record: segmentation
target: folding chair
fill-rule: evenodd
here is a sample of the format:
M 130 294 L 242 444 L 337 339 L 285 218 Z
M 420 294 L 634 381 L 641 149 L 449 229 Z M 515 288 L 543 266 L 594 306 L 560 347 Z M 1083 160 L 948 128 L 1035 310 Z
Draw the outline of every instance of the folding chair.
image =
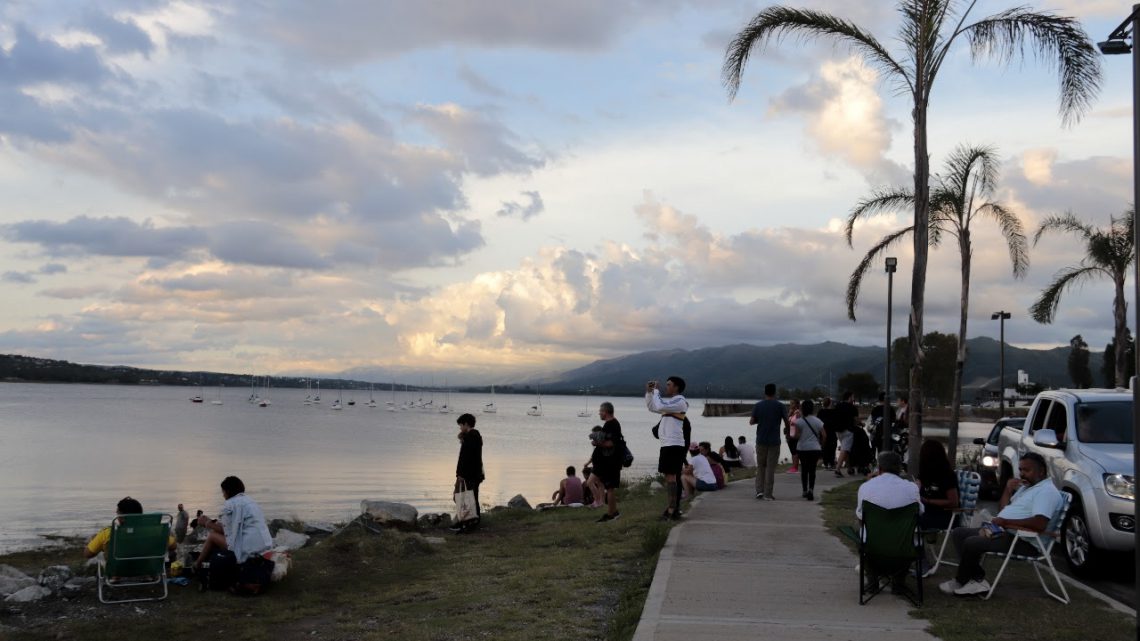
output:
M 1018 528 L 1006 528 L 1013 530 L 1015 535 L 1007 552 L 987 552 L 983 558 L 990 556 L 1004 556 L 1004 561 L 984 599 L 989 599 L 994 592 L 1010 560 L 1025 561 L 1031 564 L 1043 588 L 1048 595 L 1065 604 L 1071 602 L 1065 586 L 1051 559 L 1051 551 L 1060 534 L 1060 530 L 1071 504 L 1072 495 L 1064 491 L 1062 504 L 1052 517 L 1043 533 L 1039 533 Z M 1040 567 L 1043 562 L 1047 566 L 1062 594 L 1056 594 L 1050 589 L 1042 575 Z M 1027 543 L 1022 548 L 1030 547 L 1033 551 L 1029 553 L 1015 553 L 1019 542 Z
M 928 576 L 936 572 L 940 564 L 957 567 L 958 563 L 947 560 L 943 560 L 950 537 L 950 532 L 957 526 L 964 526 L 973 515 L 976 508 L 980 490 L 981 478 L 979 473 L 967 470 L 957 470 L 959 502 L 959 507 L 950 511 L 952 515 L 947 527 L 943 530 L 924 530 L 924 533 L 940 533 L 944 536 L 933 566 L 926 571 Z
M 888 510 L 864 500 L 861 507 L 862 525 L 859 539 L 860 573 L 860 605 L 866 604 L 885 587 L 891 585 L 893 577 L 902 576 L 904 580 L 912 566 L 916 569 L 914 575 L 917 582 L 916 593 L 903 592 L 904 596 L 917 606 L 921 606 L 923 599 L 922 575 L 917 570 L 921 565 L 922 548 L 918 525 L 919 505 L 915 503 L 905 506 Z M 877 578 L 873 585 L 867 586 L 867 574 Z
M 165 565 L 172 520 L 170 514 L 148 513 L 117 516 L 112 522 L 110 538 L 106 550 L 105 559 L 98 564 L 97 578 L 99 600 L 104 603 L 123 603 L 165 599 L 168 594 Z M 112 590 L 154 585 L 162 585 L 162 595 L 129 599 L 110 599 Z

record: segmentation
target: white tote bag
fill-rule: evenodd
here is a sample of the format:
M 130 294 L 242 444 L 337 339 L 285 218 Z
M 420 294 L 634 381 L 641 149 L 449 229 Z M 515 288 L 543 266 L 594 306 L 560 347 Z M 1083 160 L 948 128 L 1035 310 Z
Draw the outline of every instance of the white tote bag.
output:
M 474 491 L 467 489 L 466 483 L 461 481 L 458 486 L 459 491 L 455 492 L 454 497 L 456 507 L 455 522 L 460 523 L 477 518 L 477 503 Z

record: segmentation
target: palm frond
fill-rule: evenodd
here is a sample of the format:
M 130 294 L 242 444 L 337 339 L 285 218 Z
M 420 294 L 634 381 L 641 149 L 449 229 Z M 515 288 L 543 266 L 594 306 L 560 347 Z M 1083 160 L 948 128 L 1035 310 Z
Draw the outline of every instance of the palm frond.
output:
M 1033 11 L 1027 7 L 1017 7 L 983 19 L 962 28 L 961 32 L 968 38 L 973 59 L 990 58 L 1005 65 L 1015 57 L 1023 57 L 1028 44 L 1037 60 L 1051 61 L 1052 67 L 1060 74 L 1060 112 L 1063 124 L 1069 126 L 1076 123 L 1088 109 L 1099 90 L 1102 77 L 1100 55 L 1078 21 L 1074 18 Z
M 823 12 L 777 6 L 765 9 L 755 16 L 744 29 L 740 31 L 728 46 L 722 68 L 722 79 L 731 100 L 735 98 L 740 86 L 743 72 L 753 50 L 764 47 L 770 42 L 778 42 L 790 35 L 796 35 L 805 40 L 823 37 L 831 37 L 850 47 L 871 64 L 898 82 L 913 88 L 913 84 L 905 71 L 874 36 L 854 23 Z
M 1021 221 L 1017 215 L 999 203 L 987 202 L 976 210 L 977 214 L 989 217 L 997 222 L 1006 241 L 1015 278 L 1025 277 L 1029 264 L 1029 257 L 1028 244 Z
M 942 179 L 946 182 L 948 187 L 964 196 L 970 192 L 971 182 L 976 188 L 976 194 L 985 197 L 991 195 L 996 186 L 1000 171 L 1000 165 L 996 149 L 992 146 L 975 146 L 959 145 L 951 153 L 945 162 L 946 174 Z
M 1033 304 L 1030 309 L 1031 316 L 1039 323 L 1048 324 L 1053 321 L 1064 290 L 1068 288 L 1082 283 L 1094 277 L 1106 274 L 1102 267 L 1090 265 L 1083 265 L 1076 267 L 1068 267 L 1063 269 L 1056 274 L 1053 281 Z
M 858 202 L 849 214 L 845 229 L 845 237 L 850 247 L 852 245 L 853 231 L 856 222 L 860 219 L 889 213 L 906 208 L 913 208 L 914 200 L 913 191 L 905 188 L 882 188 L 872 192 L 872 195 Z
M 862 280 L 868 270 L 878 257 L 902 238 L 913 232 L 913 225 L 889 234 L 881 239 L 877 244 L 870 248 L 851 275 L 849 279 L 846 297 L 848 316 L 850 320 L 855 321 L 856 319 L 854 311 L 856 306 Z
M 1077 218 L 1074 214 L 1068 212 L 1062 215 L 1055 215 L 1047 217 L 1040 225 L 1034 235 L 1033 244 L 1036 245 L 1045 233 L 1053 230 L 1070 232 L 1076 234 L 1086 241 L 1090 241 L 1096 231 L 1091 226 Z

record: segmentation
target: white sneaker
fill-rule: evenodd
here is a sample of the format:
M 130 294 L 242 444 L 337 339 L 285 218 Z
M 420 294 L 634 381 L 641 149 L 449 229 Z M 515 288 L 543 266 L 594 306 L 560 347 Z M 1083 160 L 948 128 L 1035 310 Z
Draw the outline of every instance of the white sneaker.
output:
M 954 594 L 963 587 L 956 579 L 951 579 L 940 584 L 939 588 L 942 593 L 951 595 Z
M 954 594 L 959 596 L 983 594 L 989 592 L 991 587 L 987 580 L 983 579 L 979 581 L 972 580 L 963 586 L 953 591 Z

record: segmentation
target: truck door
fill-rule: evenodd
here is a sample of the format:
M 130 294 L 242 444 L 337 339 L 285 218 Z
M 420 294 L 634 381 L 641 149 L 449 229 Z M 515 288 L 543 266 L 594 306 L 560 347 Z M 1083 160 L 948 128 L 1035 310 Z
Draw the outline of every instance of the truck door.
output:
M 1060 401 L 1054 401 L 1045 422 L 1044 428 L 1053 430 L 1057 434 L 1058 448 L 1035 448 L 1046 460 L 1050 477 L 1058 488 L 1065 475 L 1067 462 L 1065 455 L 1068 439 L 1069 413 L 1066 404 Z
M 1039 398 L 1033 410 L 1033 412 L 1022 438 L 1019 443 L 1018 450 L 1019 457 L 1029 451 L 1029 445 L 1032 441 L 1033 435 L 1040 429 L 1046 427 L 1046 420 L 1051 408 L 1055 404 L 1052 400 L 1045 398 Z M 1018 461 L 1013 461 L 1014 471 L 1016 472 Z

